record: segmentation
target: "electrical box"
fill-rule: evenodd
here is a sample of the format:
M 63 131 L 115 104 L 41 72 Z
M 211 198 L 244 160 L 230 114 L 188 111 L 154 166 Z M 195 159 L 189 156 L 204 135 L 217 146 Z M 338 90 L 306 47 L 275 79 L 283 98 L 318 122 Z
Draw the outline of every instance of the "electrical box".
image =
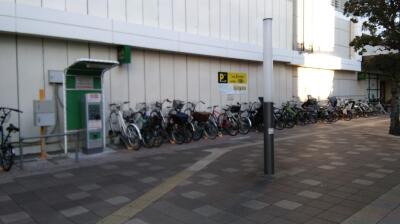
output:
M 83 118 L 84 116 L 83 122 L 84 122 L 83 126 L 86 130 L 85 131 L 85 144 L 83 148 L 83 153 L 90 154 L 102 152 L 104 147 L 103 142 L 104 137 L 103 134 L 102 98 L 102 96 L 100 93 L 86 93 L 83 98 Z
M 35 100 L 33 104 L 34 108 L 34 125 L 38 127 L 51 126 L 55 126 L 56 124 L 56 117 L 54 101 L 50 100 L 41 101 L 37 100 Z
M 48 80 L 49 78 L 49 83 L 56 84 L 63 84 L 64 80 L 64 71 L 54 70 L 49 70 L 49 74 L 47 75 L 49 75 Z

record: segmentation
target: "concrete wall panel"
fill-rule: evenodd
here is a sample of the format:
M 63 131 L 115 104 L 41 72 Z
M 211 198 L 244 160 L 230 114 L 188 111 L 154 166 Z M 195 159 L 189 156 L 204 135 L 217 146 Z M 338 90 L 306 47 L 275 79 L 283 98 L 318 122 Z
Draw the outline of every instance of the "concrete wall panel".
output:
M 186 17 L 186 5 L 185 0 L 173 0 L 173 18 L 174 30 L 176 31 L 185 32 L 186 30 L 186 21 L 185 23 Z
M 187 56 L 183 55 L 175 55 L 174 58 L 174 74 L 175 72 L 174 81 L 174 85 L 175 89 L 174 90 L 174 94 L 175 98 L 181 100 L 186 101 L 187 99 L 187 91 L 188 93 L 187 84 Z
M 173 98 L 174 100 L 174 90 L 175 88 L 174 83 L 174 56 L 170 54 L 162 53 L 160 55 L 160 68 L 161 94 L 161 100 L 168 99 L 172 100 Z
M 21 128 L 21 135 L 26 136 L 30 136 L 39 134 L 37 127 L 34 127 L 33 116 L 33 100 L 39 100 L 39 90 L 44 88 L 43 54 L 42 39 L 25 37 L 17 37 L 17 44 L 19 83 L 18 81 L 19 91 L 20 109 L 25 113 L 21 117 L 20 130 Z
M 210 36 L 216 38 L 220 38 L 221 20 L 221 0 L 210 0 Z
M 159 25 L 161 27 L 159 28 L 172 30 L 173 28 L 173 0 L 159 0 L 159 10 L 158 8 L 159 14 Z
M 127 21 L 128 23 L 143 24 L 143 0 L 127 0 L 126 4 L 127 6 Z M 161 0 L 159 1 L 163 2 L 166 0 Z
M 145 66 L 144 51 L 142 50 L 133 50 L 132 53 L 132 57 L 133 59 L 131 64 L 129 64 L 130 77 L 129 78 L 129 91 L 130 101 L 131 99 L 132 103 L 143 102 L 147 101 L 146 100 L 146 96 L 145 81 L 146 80 L 145 75 Z
M 158 27 L 159 25 L 159 9 L 158 0 L 147 0 L 143 1 L 143 11 L 144 25 L 150 26 L 153 27 Z M 160 8 L 162 10 L 168 10 L 168 8 L 164 9 Z
M 88 13 L 87 6 L 87 0 L 66 0 L 66 10 L 69 12 L 84 14 L 86 14 Z
M 187 85 L 188 97 L 188 101 L 192 101 L 195 102 L 200 100 L 199 77 L 200 66 L 199 63 L 199 57 L 188 56 L 187 61 L 187 71 L 188 71 L 187 75 L 187 79 L 188 87 Z
M 199 0 L 198 3 L 198 32 L 200 35 L 209 36 L 210 34 L 210 1 L 213 1 L 211 0 Z
M 159 52 L 147 51 L 145 51 L 145 80 L 146 98 L 146 102 L 151 102 L 158 101 L 161 99 L 160 92 L 161 87 L 160 76 L 160 59 Z
M 48 8 L 60 10 L 65 10 L 66 6 L 66 1 L 64 0 L 42 0 L 42 3 L 44 8 Z
M 0 86 L 0 105 L 5 107 L 18 108 L 18 82 L 17 84 L 18 77 L 17 68 L 16 41 L 16 37 L 13 35 L 0 35 L 0 67 L 2 70 Z M 19 126 L 18 117 L 13 113 L 11 122 Z
M 92 16 L 94 16 L 106 18 L 108 17 L 108 0 L 88 0 L 88 14 Z

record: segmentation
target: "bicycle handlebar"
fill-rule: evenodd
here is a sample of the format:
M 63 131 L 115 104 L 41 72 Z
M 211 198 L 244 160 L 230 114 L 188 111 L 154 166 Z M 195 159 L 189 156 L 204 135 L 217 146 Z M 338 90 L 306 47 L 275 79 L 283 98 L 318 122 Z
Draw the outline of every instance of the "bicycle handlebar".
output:
M 19 113 L 23 113 L 23 112 L 17 109 L 5 107 L 0 107 L 0 110 L 8 110 L 13 111 Z

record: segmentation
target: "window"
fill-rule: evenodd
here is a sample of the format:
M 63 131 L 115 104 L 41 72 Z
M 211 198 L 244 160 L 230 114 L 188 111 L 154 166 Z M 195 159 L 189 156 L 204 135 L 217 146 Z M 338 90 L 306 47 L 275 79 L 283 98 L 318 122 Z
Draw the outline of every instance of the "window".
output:
M 344 5 L 347 0 L 331 0 L 331 5 L 337 10 L 335 11 L 343 12 L 344 10 Z

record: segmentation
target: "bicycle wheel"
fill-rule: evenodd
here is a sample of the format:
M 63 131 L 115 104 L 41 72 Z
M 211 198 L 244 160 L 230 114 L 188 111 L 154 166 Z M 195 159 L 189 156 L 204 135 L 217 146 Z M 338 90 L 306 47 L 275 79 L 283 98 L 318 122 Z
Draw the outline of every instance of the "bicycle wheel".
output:
M 347 111 L 347 113 L 342 116 L 344 116 L 344 120 L 346 121 L 350 121 L 352 119 L 353 115 L 351 111 Z
M 194 122 L 194 124 L 190 124 L 192 125 L 189 127 L 194 128 L 190 131 L 192 131 L 192 137 L 194 141 L 198 141 L 199 140 L 203 137 L 204 129 L 198 122 Z
M 285 127 L 285 125 L 283 121 L 279 118 L 277 119 L 275 119 L 274 122 L 274 128 L 278 130 L 283 130 Z
M 182 126 L 183 131 L 182 129 L 183 132 L 184 138 L 184 143 L 190 143 L 193 139 L 193 131 L 190 125 L 191 124 L 188 124 L 183 127 Z
M 304 112 L 298 112 L 295 117 L 296 117 L 296 124 L 302 126 L 306 125 L 306 116 Z
M 139 150 L 141 145 L 139 135 L 136 128 L 131 124 L 127 126 L 126 132 L 124 137 L 126 138 L 128 145 L 129 148 L 135 150 Z
M 214 139 L 218 136 L 218 128 L 212 121 L 208 121 L 205 125 L 205 131 L 207 135 L 208 138 L 213 140 Z
M 0 162 L 2 167 L 4 171 L 9 171 L 11 168 L 14 162 L 14 154 L 12 150 L 12 146 L 11 145 L 7 145 L 6 147 L 2 149 L 2 155 L 0 157 L 1 161 Z
M 175 126 L 171 128 L 170 132 L 171 140 L 177 144 L 180 145 L 178 144 L 183 144 L 185 140 L 185 136 L 181 129 L 175 125 L 173 125 Z
M 249 133 L 251 126 L 249 119 L 245 117 L 241 117 L 239 120 L 239 133 L 244 135 Z
M 155 138 L 153 134 L 153 131 L 151 130 L 147 130 L 142 132 L 142 143 L 145 148 L 150 148 L 154 146 Z
M 284 116 L 284 121 L 286 129 L 287 128 L 292 128 L 294 127 L 296 123 L 295 119 L 291 116 Z
M 225 124 L 224 126 L 224 130 L 230 135 L 232 136 L 236 136 L 239 132 L 239 125 L 237 121 L 235 119 L 231 118 L 228 118 L 224 120 Z
M 120 127 L 118 118 L 118 114 L 115 112 L 111 112 L 109 116 L 109 136 L 114 137 L 115 137 L 119 134 L 120 130 Z
M 154 131 L 154 138 L 153 147 L 160 147 L 162 145 L 163 141 L 163 136 L 162 131 L 158 126 Z
M 309 113 L 308 118 L 308 119 L 310 122 L 310 123 L 314 124 L 318 122 L 318 113 Z

